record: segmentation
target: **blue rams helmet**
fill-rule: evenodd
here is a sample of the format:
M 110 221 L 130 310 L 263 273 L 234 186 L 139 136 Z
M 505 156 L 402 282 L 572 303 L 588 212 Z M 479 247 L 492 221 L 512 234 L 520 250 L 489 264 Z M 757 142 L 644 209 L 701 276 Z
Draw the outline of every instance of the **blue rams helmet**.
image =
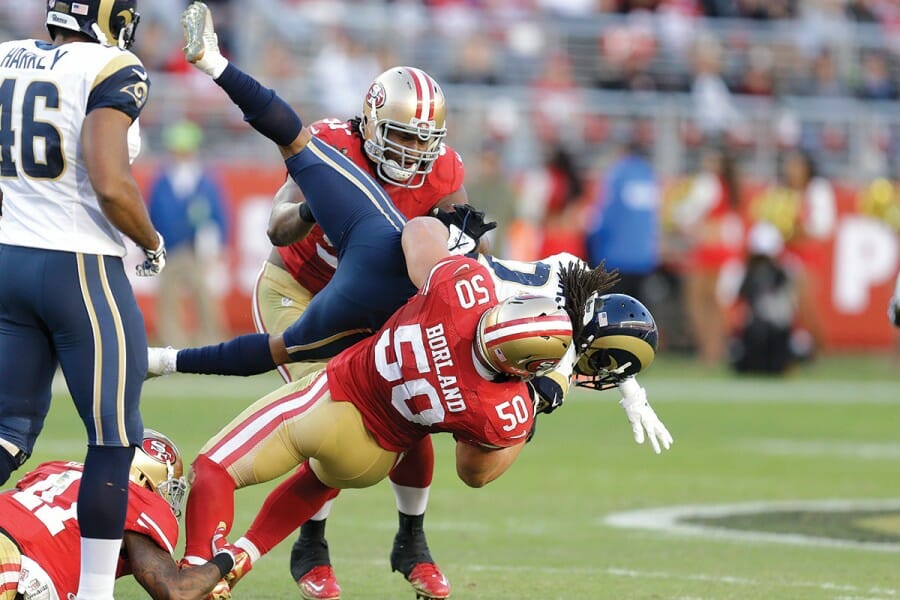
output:
M 129 48 L 134 40 L 136 28 L 141 16 L 136 10 L 136 0 L 48 0 L 46 24 L 51 37 L 55 37 L 54 27 L 80 32 L 98 42 L 117 46 L 123 49 Z
M 577 360 L 574 372 L 583 377 L 577 385 L 599 389 L 606 389 L 648 367 L 654 359 L 658 344 L 658 329 L 652 314 L 640 301 L 626 294 L 613 293 L 593 296 L 586 304 L 583 327 L 576 343 Z

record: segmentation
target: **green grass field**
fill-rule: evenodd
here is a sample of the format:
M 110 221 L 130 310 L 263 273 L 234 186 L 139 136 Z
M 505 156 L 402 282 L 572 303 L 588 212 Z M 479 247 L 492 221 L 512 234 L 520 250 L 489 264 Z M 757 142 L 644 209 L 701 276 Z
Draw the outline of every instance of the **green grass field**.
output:
M 889 600 L 900 598 L 900 369 L 883 356 L 830 356 L 784 379 L 737 379 L 723 371 L 707 371 L 679 358 L 662 358 L 641 378 L 659 415 L 676 438 L 672 450 L 659 456 L 634 442 L 615 392 L 577 392 L 557 413 L 541 416 L 537 435 L 508 473 L 482 490 L 468 489 L 455 477 L 452 438 L 436 436 L 437 465 L 426 526 L 432 552 L 453 585 L 455 599 L 781 599 Z M 607 524 L 608 514 L 669 506 L 804 500 L 893 500 L 893 507 L 863 521 L 822 519 L 802 509 L 763 522 L 755 517 L 735 525 L 745 530 L 786 528 L 808 535 L 850 535 L 882 545 L 790 544 L 732 536 L 621 528 Z M 414 598 L 400 574 L 390 572 L 388 558 L 397 519 L 391 488 L 384 482 L 373 488 L 344 492 L 335 505 L 327 528 L 334 565 L 346 599 Z M 250 379 L 175 376 L 146 383 L 143 407 L 145 423 L 170 435 L 188 458 L 244 406 L 279 382 L 273 374 Z M 298 597 L 287 568 L 290 539 L 260 561 L 235 590 L 235 598 L 281 599 Z M 31 463 L 48 458 L 82 458 L 83 432 L 66 397 L 60 393 Z M 242 532 L 272 484 L 239 491 L 236 531 Z M 119 582 L 117 597 L 126 599 L 146 597 L 131 578 Z

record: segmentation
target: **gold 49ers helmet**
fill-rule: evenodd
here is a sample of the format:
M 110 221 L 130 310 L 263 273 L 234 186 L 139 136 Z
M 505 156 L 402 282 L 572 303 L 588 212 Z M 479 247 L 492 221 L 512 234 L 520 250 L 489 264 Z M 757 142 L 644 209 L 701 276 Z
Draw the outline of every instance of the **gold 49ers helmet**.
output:
M 142 440 L 135 452 L 128 478 L 134 483 L 158 493 L 169 503 L 176 517 L 180 517 L 186 496 L 187 486 L 183 476 L 183 461 L 177 448 L 168 437 L 151 429 L 145 428 Z
M 376 77 L 370 86 L 365 98 L 361 117 L 360 128 L 366 154 L 377 166 L 378 176 L 390 183 L 411 188 L 421 187 L 441 149 L 441 139 L 446 136 L 445 120 L 446 116 L 446 106 L 443 92 L 435 80 L 422 70 L 414 67 L 398 66 L 389 69 Z
M 577 374 L 587 378 L 577 381 L 578 385 L 600 389 L 612 387 L 622 380 L 647 368 L 654 359 L 658 344 L 658 329 L 652 314 L 640 301 L 626 294 L 613 293 L 593 297 L 587 302 L 584 314 L 584 326 L 576 343 L 577 361 L 574 369 Z
M 533 295 L 518 295 L 507 299 L 486 311 L 480 319 L 477 329 L 475 343 L 476 355 L 482 364 L 498 373 L 525 378 L 551 370 L 557 365 L 572 343 L 572 324 L 565 310 L 559 308 L 555 299 L 549 297 Z
M 48 0 L 46 23 L 49 33 L 54 37 L 53 27 L 77 31 L 85 34 L 93 40 L 126 49 L 132 45 L 140 16 L 136 9 L 136 0 Z

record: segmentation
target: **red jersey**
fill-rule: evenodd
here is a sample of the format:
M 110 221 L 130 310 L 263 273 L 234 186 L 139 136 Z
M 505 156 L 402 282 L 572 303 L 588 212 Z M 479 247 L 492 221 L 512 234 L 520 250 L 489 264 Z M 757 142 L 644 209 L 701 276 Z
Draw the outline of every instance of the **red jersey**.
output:
M 384 449 L 403 452 L 426 434 L 450 431 L 461 441 L 491 447 L 508 447 L 524 441 L 533 423 L 533 407 L 526 384 L 518 379 L 493 383 L 479 375 L 474 362 L 473 343 L 479 319 L 486 310 L 498 303 L 490 272 L 475 260 L 455 255 L 439 262 L 420 291 L 393 315 L 379 332 L 344 351 L 327 364 L 329 390 L 334 401 L 351 401 L 362 414 L 366 427 Z
M 76 514 L 78 494 L 83 465 L 75 462 L 54 461 L 41 464 L 27 474 L 17 483 L 16 488 L 0 494 L 0 525 L 19 545 L 23 554 L 39 564 L 51 578 L 59 598 L 74 597 L 78 589 L 80 565 L 80 531 Z M 177 543 L 179 529 L 177 521 L 168 503 L 160 495 L 130 482 L 125 530 L 148 536 L 159 546 L 172 554 Z M 116 575 L 120 577 L 132 573 L 127 558 L 120 557 Z
M 337 149 L 365 171 L 383 187 L 397 208 L 408 218 L 426 215 L 444 197 L 459 190 L 464 180 L 464 168 L 461 157 L 451 147 L 444 145 L 421 187 L 412 189 L 390 184 L 379 178 L 374 165 L 368 158 L 363 147 L 364 141 L 357 128 L 348 121 L 333 119 L 323 119 L 312 124 L 309 129 L 316 137 Z M 314 294 L 320 291 L 332 277 L 337 264 L 337 252 L 326 238 L 321 228 L 316 225 L 305 238 L 288 246 L 277 248 L 287 271 L 306 289 Z

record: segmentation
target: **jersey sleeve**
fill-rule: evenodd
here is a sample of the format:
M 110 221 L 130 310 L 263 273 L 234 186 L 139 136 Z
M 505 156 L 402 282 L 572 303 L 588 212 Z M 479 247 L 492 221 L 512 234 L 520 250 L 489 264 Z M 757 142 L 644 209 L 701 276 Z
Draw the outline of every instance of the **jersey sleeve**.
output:
M 491 398 L 492 402 L 483 407 L 484 420 L 479 430 L 459 431 L 455 436 L 457 440 L 474 446 L 491 449 L 499 449 L 517 445 L 526 440 L 533 424 L 534 416 L 534 406 L 531 400 L 527 386 L 523 381 L 513 384 L 486 384 L 503 386 L 503 391 L 492 391 L 483 395 L 484 399 Z
M 465 168 L 461 155 L 450 146 L 445 145 L 440 154 L 433 164 L 432 171 L 428 176 L 434 189 L 435 203 L 447 195 L 457 192 L 462 187 L 465 176 Z
M 419 293 L 422 295 L 427 295 L 437 288 L 439 283 L 462 277 L 470 277 L 476 270 L 484 272 L 486 281 L 490 282 L 490 277 L 486 268 L 475 260 L 462 255 L 452 255 L 440 260 L 435 264 L 421 288 Z
M 318 138 L 332 146 L 338 147 L 349 142 L 353 137 L 354 131 L 349 121 L 344 121 L 334 118 L 326 118 L 315 121 L 309 126 L 310 132 Z
M 129 531 L 150 537 L 154 542 L 170 554 L 174 555 L 179 533 L 177 520 L 168 503 L 159 495 L 147 489 L 132 483 L 129 487 L 129 501 L 125 529 Z
M 148 98 L 150 85 L 149 77 L 144 67 L 136 56 L 129 52 L 123 52 L 114 56 L 97 75 L 93 83 L 87 104 L 86 112 L 90 113 L 93 109 L 108 107 L 117 109 L 125 113 L 134 121 L 138 117 Z

